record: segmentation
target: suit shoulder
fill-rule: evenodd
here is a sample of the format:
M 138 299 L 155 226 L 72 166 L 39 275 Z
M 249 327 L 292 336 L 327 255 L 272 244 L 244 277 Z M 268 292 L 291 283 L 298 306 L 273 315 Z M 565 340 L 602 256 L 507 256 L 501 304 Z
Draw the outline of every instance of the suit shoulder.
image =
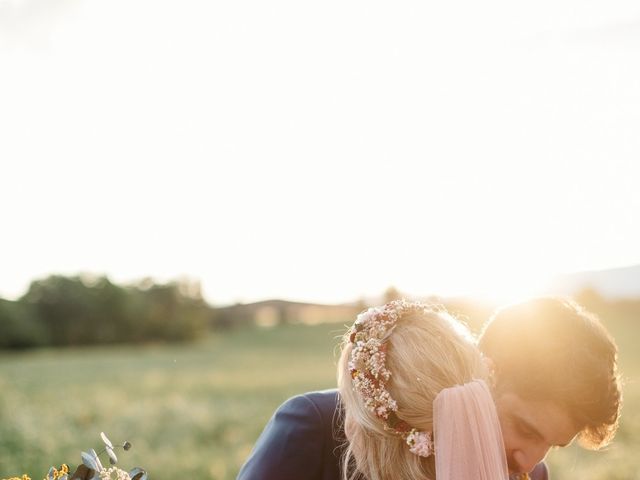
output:
M 326 413 L 333 413 L 339 405 L 339 397 L 337 389 L 329 389 L 331 390 L 326 390 L 310 392 L 290 398 L 285 404 L 295 405 L 301 407 L 311 408 L 317 411 L 317 413 L 324 417 Z
M 294 396 L 285 401 L 278 409 L 275 414 L 275 417 L 305 417 L 306 421 L 328 426 L 335 425 L 340 417 L 341 413 L 339 396 L 336 389 L 311 392 Z
M 343 418 L 343 410 L 341 404 L 340 397 L 337 389 L 326 390 L 310 392 L 292 397 L 283 404 L 279 410 L 281 414 L 298 417 L 304 417 L 306 423 L 314 424 L 318 428 L 338 446 L 344 441 L 344 434 L 342 430 Z

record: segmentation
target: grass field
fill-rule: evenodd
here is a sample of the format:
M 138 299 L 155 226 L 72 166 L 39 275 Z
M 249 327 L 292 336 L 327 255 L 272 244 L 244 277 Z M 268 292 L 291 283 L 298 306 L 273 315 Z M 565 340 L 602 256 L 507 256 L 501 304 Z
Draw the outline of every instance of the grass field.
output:
M 342 333 L 342 325 L 325 324 L 313 326 L 295 325 L 262 330 L 246 330 L 213 337 L 195 345 L 46 350 L 0 356 L 0 478 L 26 473 L 36 480 L 43 477 L 50 465 L 65 462 L 75 465 L 80 461 L 80 450 L 100 447 L 99 432 L 104 430 L 114 442 L 129 440 L 134 448 L 119 455 L 123 467 L 142 466 L 148 470 L 152 480 L 183 478 L 233 480 L 272 411 L 285 399 L 296 393 L 335 386 L 336 337 Z M 619 340 L 622 363 L 627 381 L 625 410 L 617 443 L 605 452 L 583 452 L 573 447 L 551 453 L 549 457 L 554 479 L 609 480 L 640 480 L 640 384 L 639 326 L 614 332 Z

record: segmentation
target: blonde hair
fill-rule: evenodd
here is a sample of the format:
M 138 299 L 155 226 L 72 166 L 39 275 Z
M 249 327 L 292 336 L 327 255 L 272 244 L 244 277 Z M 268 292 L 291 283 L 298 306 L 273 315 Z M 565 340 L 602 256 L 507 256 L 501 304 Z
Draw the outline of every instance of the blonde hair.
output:
M 433 431 L 432 410 L 433 401 L 438 393 L 445 388 L 466 383 L 477 378 L 487 379 L 486 368 L 472 336 L 466 327 L 443 309 L 435 306 L 425 306 L 423 313 L 413 313 L 402 316 L 386 338 L 387 346 L 386 366 L 392 373 L 387 389 L 398 405 L 397 416 L 419 431 Z M 383 421 L 366 407 L 362 398 L 354 389 L 349 367 L 352 345 L 347 331 L 343 339 L 341 355 L 338 367 L 338 386 L 344 413 L 344 425 L 346 444 L 341 464 L 343 480 L 354 480 L 363 476 L 369 480 L 407 479 L 422 480 L 435 479 L 434 457 L 420 457 L 412 453 L 404 440 L 392 432 L 385 430 Z

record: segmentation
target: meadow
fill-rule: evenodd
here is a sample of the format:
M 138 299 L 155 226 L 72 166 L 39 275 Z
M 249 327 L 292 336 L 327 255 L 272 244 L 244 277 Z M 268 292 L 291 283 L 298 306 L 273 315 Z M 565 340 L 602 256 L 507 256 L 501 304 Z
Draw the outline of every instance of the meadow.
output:
M 182 478 L 232 480 L 249 452 L 254 442 L 276 407 L 285 399 L 299 392 L 334 387 L 338 338 L 345 329 L 340 323 L 313 325 L 288 325 L 265 329 L 246 329 L 215 335 L 196 344 L 50 349 L 0 354 L 0 478 L 27 473 L 34 479 L 42 478 L 51 465 L 66 462 L 75 466 L 80 460 L 80 451 L 100 447 L 99 433 L 104 430 L 114 442 L 131 441 L 133 449 L 119 454 L 122 467 L 140 466 L 148 470 L 153 480 Z M 640 353 L 637 348 L 640 331 L 634 324 L 612 328 L 620 346 L 622 367 L 626 381 L 624 413 L 616 443 L 603 452 L 585 452 L 575 447 L 551 452 L 548 458 L 555 479 L 606 480 L 640 480 L 640 461 L 636 456 L 640 446 Z

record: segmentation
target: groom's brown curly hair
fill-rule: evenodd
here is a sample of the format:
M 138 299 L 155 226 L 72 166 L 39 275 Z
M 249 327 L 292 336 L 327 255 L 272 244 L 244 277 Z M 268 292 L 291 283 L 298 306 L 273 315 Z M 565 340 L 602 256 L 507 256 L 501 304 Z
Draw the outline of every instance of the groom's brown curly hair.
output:
M 617 347 L 614 340 L 597 317 L 570 299 L 555 297 L 543 297 L 498 309 L 485 326 L 480 336 L 479 345 L 484 354 L 492 360 L 496 369 L 498 388 L 513 391 L 523 398 L 534 400 L 550 400 L 562 407 L 569 413 L 577 425 L 582 427 L 578 437 L 580 444 L 587 448 L 597 449 L 610 443 L 616 433 L 622 401 L 621 382 L 617 367 Z

